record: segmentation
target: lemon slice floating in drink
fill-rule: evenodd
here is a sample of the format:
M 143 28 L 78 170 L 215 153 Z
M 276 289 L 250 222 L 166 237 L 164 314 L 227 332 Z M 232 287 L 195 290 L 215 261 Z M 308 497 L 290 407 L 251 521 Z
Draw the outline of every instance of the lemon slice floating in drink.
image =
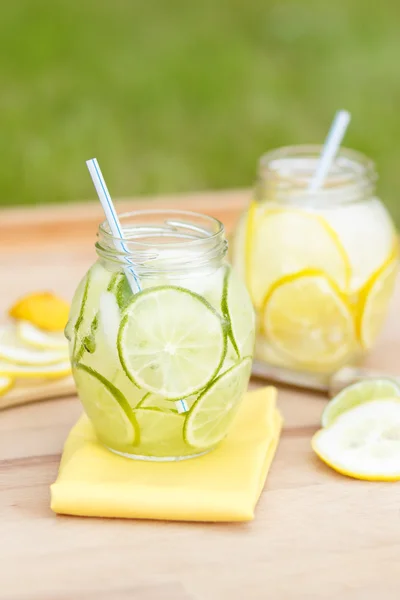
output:
M 218 372 L 226 354 L 226 325 L 223 320 L 208 302 L 198 295 L 185 289 L 171 286 L 151 288 L 135 296 L 123 315 L 118 337 L 118 347 L 120 360 L 127 374 L 136 385 L 149 391 L 155 392 L 168 399 L 180 399 L 199 391 L 211 381 Z
M 400 480 L 400 398 L 377 400 L 365 403 L 355 407 L 341 414 L 330 426 L 317 432 L 312 439 L 312 448 L 324 462 L 335 470 L 350 477 L 374 481 L 393 481 Z
M 351 273 L 350 264 L 339 237 L 327 222 L 319 215 L 310 211 L 267 207 L 253 203 L 249 210 L 245 250 L 246 260 L 246 273 L 249 290 L 256 308 L 260 309 L 267 294 L 273 285 L 285 276 L 297 273 L 306 269 L 313 269 L 323 271 L 335 284 L 340 290 L 347 290 L 350 281 Z
M 299 274 L 285 277 L 278 281 L 265 300 L 261 319 L 263 329 L 268 339 L 277 350 L 289 359 L 311 367 L 332 366 L 339 364 L 351 352 L 355 337 L 354 323 L 349 307 L 340 292 L 330 280 L 322 273 L 311 271 L 305 271 Z

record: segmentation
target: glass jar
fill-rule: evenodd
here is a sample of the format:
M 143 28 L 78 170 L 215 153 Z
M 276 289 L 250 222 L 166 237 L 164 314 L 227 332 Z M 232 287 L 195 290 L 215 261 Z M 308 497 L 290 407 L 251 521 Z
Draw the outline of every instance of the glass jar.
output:
M 246 281 L 256 312 L 256 330 L 255 369 L 281 381 L 314 387 L 326 386 L 331 375 L 343 366 L 358 364 L 374 344 L 383 324 L 395 283 L 398 259 L 398 238 L 392 221 L 385 207 L 375 193 L 376 172 L 373 162 L 360 153 L 346 149 L 341 149 L 321 189 L 311 192 L 309 188 L 322 148 L 318 146 L 296 146 L 274 150 L 261 157 L 254 200 L 239 222 L 235 235 L 233 254 L 233 263 Z
M 214 448 L 225 436 L 246 390 L 250 376 L 255 332 L 253 307 L 245 286 L 226 261 L 227 244 L 222 223 L 211 217 L 190 212 L 146 210 L 120 216 L 126 252 L 118 252 L 107 223 L 100 225 L 96 246 L 98 259 L 80 283 L 73 299 L 66 335 L 69 341 L 71 363 L 79 397 L 100 441 L 111 450 L 128 457 L 155 460 L 176 460 L 200 455 Z M 138 276 L 139 288 L 135 284 L 131 270 Z

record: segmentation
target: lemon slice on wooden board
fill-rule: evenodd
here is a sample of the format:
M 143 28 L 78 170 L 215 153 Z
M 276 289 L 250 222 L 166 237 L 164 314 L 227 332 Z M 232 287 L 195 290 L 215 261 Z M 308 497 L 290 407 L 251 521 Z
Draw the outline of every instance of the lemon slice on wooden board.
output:
M 322 415 L 322 426 L 325 427 L 329 426 L 343 413 L 361 404 L 380 399 L 400 397 L 400 385 L 388 378 L 380 378 L 378 379 L 366 379 L 355 383 L 345 388 L 328 403 Z
M 400 398 L 377 400 L 362 404 L 342 414 L 334 421 L 332 425 L 317 432 L 312 439 L 312 447 L 321 460 L 338 472 L 353 478 L 374 481 L 395 481 L 400 480 Z
M 28 321 L 40 328 L 49 331 L 62 331 L 66 325 L 70 308 L 69 304 L 61 298 L 49 292 L 39 292 L 26 295 L 15 303 L 9 311 L 9 315 L 14 318 Z
M 279 352 L 298 363 L 312 367 L 324 366 L 334 368 L 350 354 L 355 342 L 355 329 L 350 309 L 341 293 L 323 273 L 311 271 L 305 271 L 296 275 L 287 276 L 278 281 L 266 299 L 261 317 L 263 330 L 267 338 Z
M 49 365 L 61 362 L 67 359 L 68 355 L 68 350 L 65 346 L 64 350 L 42 350 L 33 348 L 25 345 L 20 339 L 14 326 L 11 325 L 0 328 L 0 358 L 15 364 L 24 365 Z
M 398 260 L 396 255 L 379 269 L 366 285 L 364 289 L 360 292 L 361 300 L 361 304 L 360 317 L 358 326 L 360 339 L 364 348 L 368 349 L 372 347 L 382 327 L 387 314 L 388 306 L 394 290 L 398 268 Z
M 19 321 L 16 326 L 16 331 L 17 335 L 22 342 L 27 345 L 35 348 L 49 350 L 68 350 L 68 343 L 63 332 L 47 332 L 26 321 Z
M 253 205 L 250 208 L 247 227 L 246 252 L 247 283 L 255 306 L 259 310 L 272 285 L 285 276 L 297 273 L 306 269 L 322 270 L 341 290 L 348 290 L 351 274 L 350 263 L 339 237 L 328 223 L 318 214 L 308 211 L 290 208 L 286 209 Z
M 0 396 L 1 396 L 7 393 L 12 386 L 14 381 L 12 377 L 7 376 L 3 375 L 0 375 Z
M 52 379 L 65 377 L 71 374 L 71 366 L 69 361 L 66 361 L 49 365 L 29 365 L 31 366 L 14 364 L 10 362 L 0 360 L 0 375 L 1 377 L 5 376 L 15 378 L 27 379 L 31 378 L 35 379 L 39 378 L 44 379 Z

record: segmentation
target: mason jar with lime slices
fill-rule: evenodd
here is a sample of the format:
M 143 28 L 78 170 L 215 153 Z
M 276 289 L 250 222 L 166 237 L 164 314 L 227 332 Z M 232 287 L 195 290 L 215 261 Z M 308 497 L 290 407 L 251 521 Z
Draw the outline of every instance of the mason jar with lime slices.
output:
M 222 223 L 213 218 L 191 212 L 147 210 L 121 215 L 125 252 L 118 251 L 107 224 L 100 225 L 96 247 L 99 258 L 80 283 L 74 297 L 66 333 L 69 343 L 72 368 L 80 399 L 100 441 L 111 450 L 129 457 L 159 460 L 176 460 L 202 454 L 212 449 L 225 437 L 247 387 L 251 369 L 255 331 L 253 307 L 245 286 L 226 261 L 227 244 Z M 136 274 L 141 285 L 135 290 L 128 276 L 127 264 Z
M 254 200 L 239 222 L 235 235 L 233 250 L 233 263 L 246 281 L 256 312 L 257 337 L 255 355 L 257 365 L 272 377 L 297 384 L 325 386 L 329 377 L 341 367 L 358 363 L 373 346 L 383 325 L 395 284 L 398 259 L 398 240 L 394 225 L 385 207 L 375 194 L 376 172 L 373 162 L 358 152 L 346 149 L 340 150 L 321 188 L 311 192 L 310 183 L 316 171 L 321 151 L 319 145 L 280 148 L 261 157 Z

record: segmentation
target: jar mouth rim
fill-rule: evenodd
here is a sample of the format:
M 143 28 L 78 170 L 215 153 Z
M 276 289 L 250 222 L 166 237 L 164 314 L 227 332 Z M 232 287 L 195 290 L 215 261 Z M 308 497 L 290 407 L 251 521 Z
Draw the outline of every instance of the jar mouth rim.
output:
M 355 183 L 356 180 L 360 181 L 366 179 L 373 182 L 377 179 L 376 167 L 374 161 L 361 152 L 341 146 L 333 162 L 333 166 L 336 167 L 336 172 L 330 172 L 327 177 L 333 184 L 347 176 L 346 184 Z M 313 161 L 317 162 L 321 154 L 323 146 L 316 144 L 306 144 L 304 145 L 293 145 L 285 146 L 271 150 L 263 154 L 259 160 L 259 166 L 260 170 L 264 170 L 279 175 L 278 165 L 280 160 L 285 161 L 300 159 Z M 313 172 L 311 171 L 308 176 L 304 176 L 304 182 L 311 179 Z M 325 191 L 323 187 L 318 191 Z
M 127 232 L 131 234 L 125 237 L 117 237 L 112 234 L 106 219 L 99 226 L 99 233 L 109 242 L 118 242 L 125 241 L 130 245 L 150 248 L 154 246 L 154 242 L 147 242 L 134 235 L 135 229 L 137 233 L 146 226 L 152 228 L 165 237 L 178 237 L 179 228 L 185 229 L 193 234 L 188 233 L 178 242 L 177 240 L 164 242 L 162 246 L 167 247 L 186 245 L 194 246 L 212 241 L 224 234 L 224 224 L 216 218 L 199 212 L 176 209 L 149 208 L 125 212 L 118 215 L 123 233 Z M 154 224 L 149 220 L 146 224 L 134 221 L 141 217 L 155 218 Z

